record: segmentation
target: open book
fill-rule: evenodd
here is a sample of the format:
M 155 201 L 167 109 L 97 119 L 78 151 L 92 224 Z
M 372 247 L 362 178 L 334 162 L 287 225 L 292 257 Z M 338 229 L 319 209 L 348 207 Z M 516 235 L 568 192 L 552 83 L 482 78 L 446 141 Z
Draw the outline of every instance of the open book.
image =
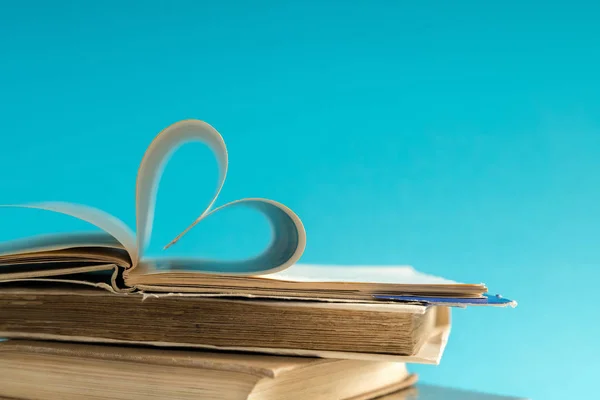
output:
M 215 296 L 237 296 L 353 300 L 372 300 L 374 295 L 421 295 L 463 298 L 482 298 L 487 289 L 483 284 L 462 284 L 419 273 L 410 267 L 388 268 L 317 268 L 297 264 L 305 248 L 306 234 L 300 218 L 290 209 L 276 201 L 260 198 L 247 198 L 214 207 L 225 180 L 228 166 L 228 156 L 223 138 L 211 125 L 198 120 L 184 120 L 167 127 L 150 144 L 139 166 L 136 188 L 136 233 L 131 232 L 125 223 L 103 211 L 82 205 L 55 202 L 2 206 L 40 209 L 72 216 L 100 228 L 104 233 L 92 233 L 42 236 L 0 244 L 0 282 L 32 281 L 78 283 L 101 287 L 114 292 L 128 292 L 132 291 L 190 293 Z M 272 228 L 272 241 L 266 250 L 257 257 L 240 261 L 225 261 L 201 259 L 146 258 L 144 253 L 151 235 L 156 194 L 162 171 L 169 158 L 178 147 L 189 141 L 199 141 L 208 145 L 215 155 L 219 165 L 219 183 L 208 207 L 187 228 L 165 247 L 173 245 L 191 229 L 210 215 L 229 207 L 247 206 L 260 211 L 268 220 Z

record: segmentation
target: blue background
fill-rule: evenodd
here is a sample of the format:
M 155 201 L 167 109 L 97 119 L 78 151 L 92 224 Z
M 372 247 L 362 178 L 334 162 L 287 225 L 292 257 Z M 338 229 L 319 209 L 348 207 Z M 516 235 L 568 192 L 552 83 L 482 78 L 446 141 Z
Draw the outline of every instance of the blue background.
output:
M 120 2 L 3 2 L 0 7 L 0 203 L 63 199 L 100 207 L 134 226 L 134 186 L 137 167 L 146 147 L 157 132 L 176 120 L 193 117 L 207 120 L 224 135 L 230 154 L 229 178 L 218 203 L 249 196 L 269 197 L 286 203 L 301 216 L 310 235 L 303 262 L 338 264 L 410 264 L 423 271 L 467 282 L 485 282 L 491 290 L 520 301 L 516 309 L 471 308 L 454 312 L 453 334 L 440 367 L 412 366 L 425 382 L 540 399 L 583 398 L 597 389 L 593 382 L 600 373 L 597 299 L 600 229 L 600 80 L 600 8 L 597 2 L 454 1 L 286 2 Z M 158 200 L 156 231 L 150 251 L 157 252 L 203 210 L 216 181 L 216 168 L 208 150 L 199 144 L 183 147 L 166 170 Z M 259 251 L 268 241 L 266 223 L 248 210 L 234 210 L 207 220 L 171 250 L 180 253 L 241 257 Z M 74 220 L 31 211 L 1 212 L 0 240 L 37 232 L 80 228 Z

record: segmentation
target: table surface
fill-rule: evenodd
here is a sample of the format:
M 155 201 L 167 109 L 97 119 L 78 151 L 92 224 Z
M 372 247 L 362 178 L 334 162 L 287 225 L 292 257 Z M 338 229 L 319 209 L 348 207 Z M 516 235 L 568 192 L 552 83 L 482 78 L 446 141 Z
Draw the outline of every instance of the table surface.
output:
M 436 386 L 423 384 L 418 384 L 415 386 L 399 392 L 376 399 L 379 400 L 529 400 L 523 397 L 509 397 L 483 393 Z

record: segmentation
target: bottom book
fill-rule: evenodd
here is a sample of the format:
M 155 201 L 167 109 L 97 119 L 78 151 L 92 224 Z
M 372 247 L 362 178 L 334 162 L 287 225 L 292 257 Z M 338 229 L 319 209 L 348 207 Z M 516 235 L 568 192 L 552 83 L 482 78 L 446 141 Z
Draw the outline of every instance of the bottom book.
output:
M 405 363 L 380 361 L 343 360 L 280 356 L 174 349 L 19 340 L 0 341 L 0 398 L 37 399 L 78 399 L 83 398 L 106 399 L 232 399 L 274 400 L 279 399 L 335 399 L 362 400 L 377 398 L 412 386 L 417 380 L 416 375 L 409 373 Z

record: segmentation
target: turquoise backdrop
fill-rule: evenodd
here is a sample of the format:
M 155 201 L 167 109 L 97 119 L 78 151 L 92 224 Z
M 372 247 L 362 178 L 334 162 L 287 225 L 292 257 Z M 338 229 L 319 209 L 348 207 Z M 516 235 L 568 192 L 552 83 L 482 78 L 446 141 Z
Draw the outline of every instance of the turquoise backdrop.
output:
M 589 1 L 438 1 L 188 1 L 120 1 L 92 2 L 1 2 L 0 14 L 0 203 L 52 200 L 74 201 L 103 208 L 134 226 L 134 186 L 137 167 L 146 146 L 160 129 L 182 118 L 201 118 L 223 133 L 231 155 L 229 177 L 219 203 L 247 196 L 269 197 L 287 204 L 302 217 L 309 236 L 303 262 L 331 264 L 410 264 L 423 271 L 466 282 L 485 282 L 492 291 L 520 301 L 517 309 L 457 309 L 450 343 L 440 367 L 413 366 L 424 382 L 543 399 L 587 398 L 595 392 L 600 369 L 599 325 L 595 291 L 600 280 L 600 78 L 600 3 Z M 156 253 L 202 211 L 217 179 L 216 168 L 208 150 L 198 144 L 183 147 L 166 170 L 158 200 L 156 231 L 150 251 Z M 233 210 L 206 221 L 170 251 L 177 253 L 240 257 L 257 252 L 268 242 L 268 226 L 248 210 Z M 38 232 L 85 228 L 71 219 L 29 211 L 1 212 L 0 240 Z

